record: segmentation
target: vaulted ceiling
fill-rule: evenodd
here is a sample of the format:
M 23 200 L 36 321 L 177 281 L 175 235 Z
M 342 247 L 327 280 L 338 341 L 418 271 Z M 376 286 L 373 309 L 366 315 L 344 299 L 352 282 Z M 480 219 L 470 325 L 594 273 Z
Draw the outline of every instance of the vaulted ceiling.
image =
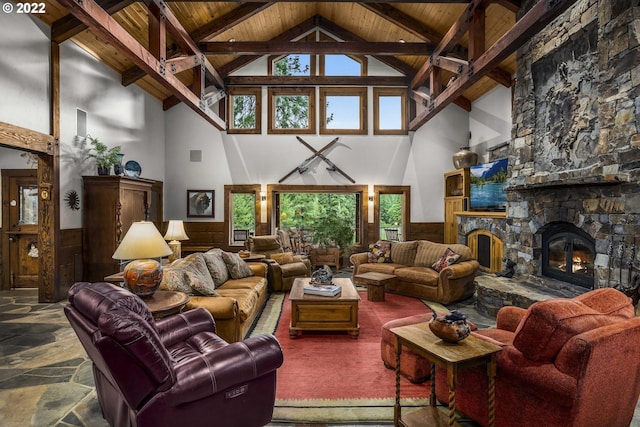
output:
M 400 2 L 394 1 L 262 1 L 246 2 L 145 0 L 141 2 L 126 0 L 46 0 L 46 14 L 36 15 L 50 26 L 53 40 L 60 43 L 70 39 L 121 74 L 123 85 L 136 84 L 155 97 L 164 101 L 166 109 L 183 100 L 197 111 L 200 92 L 209 84 L 224 89 L 230 73 L 261 55 L 288 51 L 293 40 L 318 27 L 350 45 L 324 42 L 306 46 L 313 53 L 348 53 L 372 55 L 406 75 L 408 86 L 415 90 L 424 83 L 434 89 L 433 80 L 437 78 L 443 88 L 454 74 L 472 73 L 471 60 L 477 59 L 516 25 L 516 12 L 520 7 L 520 0 L 429 0 Z M 516 67 L 514 48 L 505 54 L 497 56 L 471 84 L 461 85 L 450 101 L 469 108 L 472 102 L 499 84 L 509 86 Z M 534 18 L 544 24 L 574 2 L 569 0 L 541 1 L 543 7 Z M 173 78 L 194 90 L 196 99 L 185 94 Z M 158 64 L 151 56 L 161 61 L 159 74 L 153 67 Z M 529 23 L 529 38 L 536 24 Z M 205 79 L 198 82 L 200 68 Z M 425 99 L 420 92 L 414 99 Z M 443 72 L 434 73 L 435 65 Z M 435 64 L 430 55 L 437 55 Z M 427 95 L 424 106 L 430 101 Z

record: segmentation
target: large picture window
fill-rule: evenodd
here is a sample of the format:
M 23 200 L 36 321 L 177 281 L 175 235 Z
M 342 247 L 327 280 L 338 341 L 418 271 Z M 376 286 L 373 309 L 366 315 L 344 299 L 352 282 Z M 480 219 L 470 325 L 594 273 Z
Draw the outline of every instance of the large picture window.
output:
M 261 134 L 261 87 L 252 87 L 250 88 L 231 88 L 229 91 L 229 116 L 228 132 L 232 133 Z
M 367 100 L 367 88 L 333 88 L 320 88 L 320 104 L 321 108 L 320 121 L 320 134 L 367 134 L 367 116 L 366 112 Z
M 398 135 L 407 133 L 407 92 L 406 88 L 373 88 L 374 103 L 374 134 L 379 135 Z
M 289 133 L 303 133 L 310 134 L 315 133 L 315 88 L 284 88 L 269 88 L 269 133 L 280 133 L 284 134 Z

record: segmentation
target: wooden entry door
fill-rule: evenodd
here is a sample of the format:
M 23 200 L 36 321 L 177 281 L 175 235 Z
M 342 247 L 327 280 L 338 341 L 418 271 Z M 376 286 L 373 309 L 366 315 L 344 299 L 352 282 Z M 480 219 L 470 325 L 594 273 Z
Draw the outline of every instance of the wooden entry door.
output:
M 38 287 L 39 258 L 38 229 L 38 197 L 37 170 L 2 170 L 2 242 L 3 288 L 12 287 Z

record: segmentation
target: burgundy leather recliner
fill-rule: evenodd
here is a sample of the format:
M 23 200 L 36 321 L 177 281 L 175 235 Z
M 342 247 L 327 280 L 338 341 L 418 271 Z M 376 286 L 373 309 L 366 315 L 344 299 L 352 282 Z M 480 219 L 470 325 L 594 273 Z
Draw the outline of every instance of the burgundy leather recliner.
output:
M 284 361 L 279 342 L 271 334 L 254 337 L 230 345 L 216 335 L 214 319 L 205 309 L 196 309 L 155 321 L 143 301 L 128 291 L 108 283 L 91 283 L 81 282 L 73 285 L 69 292 L 69 303 L 65 308 L 65 314 L 93 363 L 93 370 L 97 394 L 104 418 L 113 426 L 244 426 L 248 427 L 265 425 L 271 421 L 276 393 L 276 371 Z

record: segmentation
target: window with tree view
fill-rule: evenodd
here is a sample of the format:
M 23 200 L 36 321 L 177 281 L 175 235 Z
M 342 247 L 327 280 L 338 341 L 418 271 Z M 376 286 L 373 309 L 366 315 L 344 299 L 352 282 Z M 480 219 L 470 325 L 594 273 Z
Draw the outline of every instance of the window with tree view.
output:
M 315 133 L 315 88 L 269 88 L 269 112 L 270 118 L 269 133 Z
M 277 193 L 277 227 L 288 231 L 303 243 L 310 244 L 318 244 L 324 246 L 338 246 L 345 249 L 359 241 L 360 193 L 313 193 L 297 192 L 295 193 Z
M 231 211 L 232 215 L 231 230 L 232 230 L 231 239 L 231 244 L 243 244 L 247 236 L 255 234 L 256 200 L 255 193 L 231 193 Z
M 234 133 L 260 133 L 261 129 L 261 88 L 232 88 L 229 92 L 230 103 L 229 122 L 229 132 Z

